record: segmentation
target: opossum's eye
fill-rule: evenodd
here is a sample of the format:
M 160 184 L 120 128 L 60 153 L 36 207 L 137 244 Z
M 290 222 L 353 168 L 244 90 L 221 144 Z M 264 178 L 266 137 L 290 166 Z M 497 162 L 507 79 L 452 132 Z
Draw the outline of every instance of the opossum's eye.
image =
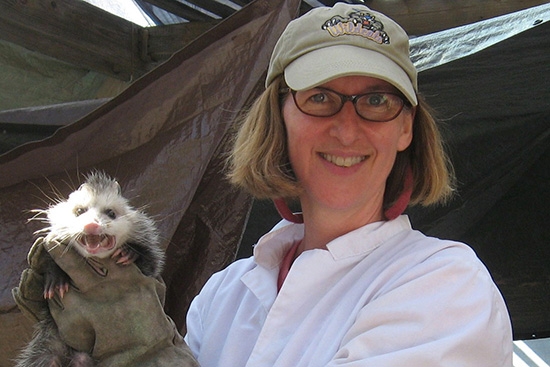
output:
M 105 212 L 106 215 L 111 219 L 116 219 L 116 213 L 111 209 L 107 209 Z
M 87 211 L 87 208 L 81 207 L 76 207 L 74 210 L 74 214 L 77 216 L 79 216 L 83 214 Z

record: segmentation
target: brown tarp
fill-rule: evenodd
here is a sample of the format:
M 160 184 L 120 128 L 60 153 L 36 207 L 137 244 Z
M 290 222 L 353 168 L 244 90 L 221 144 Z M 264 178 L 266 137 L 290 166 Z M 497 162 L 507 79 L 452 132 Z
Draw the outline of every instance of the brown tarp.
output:
M 74 123 L 60 129 L 51 138 L 22 146 L 0 157 L 0 254 L 0 366 L 10 366 L 9 360 L 29 333 L 29 325 L 15 307 L 10 291 L 18 282 L 20 273 L 26 266 L 26 254 L 32 242 L 37 223 L 27 223 L 30 208 L 43 208 L 58 194 L 64 196 L 78 186 L 83 174 L 92 169 L 101 169 L 118 178 L 125 194 L 136 207 L 144 207 L 157 221 L 166 245 L 168 259 L 164 278 L 167 284 L 167 311 L 184 333 L 184 318 L 190 301 L 210 275 L 234 260 L 251 204 L 249 196 L 232 188 L 223 177 L 223 159 L 234 123 L 239 113 L 261 90 L 270 53 L 285 25 L 298 14 L 299 0 L 276 1 L 258 0 L 245 7 L 188 45 L 165 63 L 135 82 L 118 96 Z M 13 335 L 24 335 L 18 341 Z

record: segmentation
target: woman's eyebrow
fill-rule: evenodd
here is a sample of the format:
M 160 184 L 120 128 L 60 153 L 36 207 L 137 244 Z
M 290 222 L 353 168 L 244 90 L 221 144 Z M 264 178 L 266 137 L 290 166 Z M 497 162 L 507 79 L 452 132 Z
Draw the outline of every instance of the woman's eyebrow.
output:
M 364 93 L 375 92 L 386 92 L 399 93 L 399 91 L 397 88 L 390 84 L 375 84 L 377 85 L 372 85 L 367 87 L 364 89 Z
M 390 85 L 377 85 L 375 86 L 370 86 L 365 88 L 360 92 L 355 94 L 358 94 L 356 95 L 363 94 L 374 93 L 378 92 L 393 93 L 400 94 L 401 92 L 396 88 Z M 322 86 L 317 86 L 310 89 L 311 90 L 328 90 L 336 92 L 341 93 L 341 92 L 332 87 L 326 86 L 320 85 Z

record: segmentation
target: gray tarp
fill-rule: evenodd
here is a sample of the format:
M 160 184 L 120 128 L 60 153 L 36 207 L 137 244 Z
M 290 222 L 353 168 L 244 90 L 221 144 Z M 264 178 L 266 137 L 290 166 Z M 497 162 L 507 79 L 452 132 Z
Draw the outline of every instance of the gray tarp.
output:
M 31 106 L 40 106 L 98 98 L 108 98 L 123 91 L 129 83 L 100 73 L 85 69 L 77 65 L 72 65 L 0 39 L 0 110 L 24 108 Z M 6 6 L 13 6 L 2 2 L 2 12 Z

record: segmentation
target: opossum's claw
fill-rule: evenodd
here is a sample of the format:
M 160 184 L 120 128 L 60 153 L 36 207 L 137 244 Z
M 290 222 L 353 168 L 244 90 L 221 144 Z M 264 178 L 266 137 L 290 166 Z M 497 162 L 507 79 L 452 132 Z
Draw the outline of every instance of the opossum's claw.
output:
M 46 274 L 44 288 L 44 299 L 53 299 L 56 293 L 62 298 L 68 291 L 70 286 L 70 282 L 69 278 L 65 273 L 60 271 Z
M 118 255 L 119 259 L 115 262 L 118 264 L 127 265 L 131 264 L 135 262 L 139 256 L 136 252 L 126 247 L 124 247 L 119 249 L 114 253 L 112 257 L 117 257 Z
M 65 293 L 67 293 L 69 289 L 69 283 L 63 283 L 62 285 L 61 283 L 57 289 L 60 296 L 62 298 L 64 297 Z
M 59 294 L 60 298 L 63 298 L 66 293 L 68 292 L 69 288 L 69 284 L 67 283 L 65 284 L 58 285 L 56 286 L 52 286 L 45 288 L 44 293 L 44 298 L 46 299 L 50 299 L 54 298 L 55 294 Z
M 44 299 L 49 299 L 53 298 L 53 296 L 54 292 L 48 289 L 46 289 L 43 294 Z

